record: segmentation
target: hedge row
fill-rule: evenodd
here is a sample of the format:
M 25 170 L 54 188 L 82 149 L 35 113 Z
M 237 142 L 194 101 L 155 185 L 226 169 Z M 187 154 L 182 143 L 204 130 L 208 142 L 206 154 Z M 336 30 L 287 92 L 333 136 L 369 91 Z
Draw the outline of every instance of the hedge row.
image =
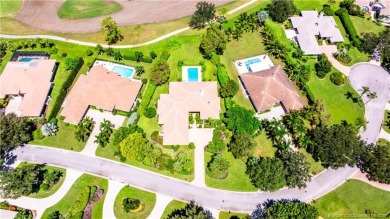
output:
M 141 104 L 142 108 L 142 109 L 146 109 L 148 106 L 151 100 L 156 88 L 157 87 L 155 83 L 151 82 L 150 82 L 146 90 L 144 95 L 143 96 Z
M 227 110 L 232 107 L 233 103 L 231 98 L 225 98 L 224 101 L 226 110 Z
M 56 99 L 50 100 L 55 103 L 52 109 L 48 115 L 45 117 L 49 119 L 54 118 L 55 118 L 59 112 L 61 108 L 62 104 L 69 89 L 76 77 L 80 69 L 84 63 L 84 61 L 81 57 L 77 57 L 78 61 L 78 63 L 76 67 L 73 70 L 69 71 L 69 75 L 65 82 L 63 84 L 60 90 L 60 92 Z
M 225 68 L 222 64 L 218 64 L 217 67 L 217 78 L 220 85 L 224 85 L 225 84 L 229 81 L 229 77 L 227 72 Z
M 168 52 L 164 51 L 163 50 L 161 57 L 160 55 L 160 59 L 158 60 L 163 61 L 167 61 L 169 59 L 170 55 Z
M 137 56 L 136 58 L 135 52 L 131 51 L 128 51 L 123 54 L 123 58 L 126 60 L 137 61 Z M 138 61 L 142 62 L 147 63 L 152 63 L 153 61 L 153 59 L 151 57 L 143 55 L 143 57 Z
M 359 48 L 361 45 L 362 44 L 360 39 L 354 26 L 351 20 L 347 10 L 344 8 L 337 10 L 336 14 L 340 19 L 347 33 L 349 38 L 354 46 Z

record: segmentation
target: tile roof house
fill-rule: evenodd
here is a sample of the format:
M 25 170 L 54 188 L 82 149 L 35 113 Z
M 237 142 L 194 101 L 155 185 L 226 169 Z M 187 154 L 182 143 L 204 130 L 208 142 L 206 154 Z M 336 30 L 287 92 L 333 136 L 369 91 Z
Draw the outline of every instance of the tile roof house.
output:
M 189 113 L 199 112 L 201 120 L 210 118 L 215 119 L 219 119 L 220 107 L 220 98 L 218 97 L 217 82 L 170 82 L 169 87 L 169 94 L 162 94 L 159 99 L 157 111 L 158 115 L 158 124 L 162 125 L 163 137 L 163 145 L 185 145 L 189 144 Z
M 45 60 L 35 60 L 28 62 L 17 62 L 9 61 L 0 77 L 0 98 L 4 98 L 7 96 L 16 96 L 20 97 L 21 102 L 15 106 L 14 113 L 23 117 L 40 117 L 46 105 L 46 101 L 52 86 L 52 81 L 56 67 L 56 60 Z
M 302 11 L 300 16 L 295 16 L 290 18 L 293 27 L 297 32 L 296 36 L 296 40 L 305 55 L 317 55 L 321 54 L 320 48 L 317 42 L 316 36 L 320 37 L 320 38 L 329 40 L 331 43 L 342 42 L 344 41 L 343 37 L 341 33 L 337 28 L 337 25 L 333 17 L 334 16 L 323 16 L 322 12 L 319 15 L 317 11 Z
M 242 74 L 239 76 L 246 90 L 249 95 L 251 101 L 255 108 L 257 112 L 259 112 L 270 109 L 277 103 L 281 102 L 283 106 L 286 111 L 303 109 L 304 104 L 299 95 L 294 88 L 291 82 L 288 78 L 286 74 L 280 65 L 272 67 L 269 69 L 257 72 L 253 72 Z
M 89 107 L 90 106 L 95 106 L 96 108 L 108 111 L 112 111 L 115 109 L 125 111 L 130 111 L 136 98 L 138 93 L 142 86 L 141 82 L 131 80 L 120 76 L 114 72 L 109 72 L 105 67 L 99 66 L 93 66 L 90 70 L 89 74 L 80 76 L 70 92 L 65 99 L 60 115 L 65 117 L 64 121 L 76 125 L 81 121 Z

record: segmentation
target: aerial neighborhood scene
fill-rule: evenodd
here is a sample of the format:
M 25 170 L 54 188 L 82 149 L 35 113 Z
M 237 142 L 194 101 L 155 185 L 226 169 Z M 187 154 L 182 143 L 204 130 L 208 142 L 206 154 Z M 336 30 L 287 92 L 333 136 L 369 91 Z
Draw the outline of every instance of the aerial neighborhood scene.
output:
M 250 219 L 390 218 L 390 0 L 84 0 L 0 0 L 0 219 Z

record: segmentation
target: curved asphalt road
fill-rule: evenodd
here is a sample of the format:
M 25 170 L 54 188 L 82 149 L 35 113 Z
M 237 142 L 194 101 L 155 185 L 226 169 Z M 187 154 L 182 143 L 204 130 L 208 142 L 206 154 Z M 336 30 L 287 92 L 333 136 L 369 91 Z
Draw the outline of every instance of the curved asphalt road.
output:
M 194 200 L 201 205 L 209 208 L 245 212 L 249 212 L 253 211 L 258 203 L 262 203 L 268 199 L 279 199 L 283 198 L 290 199 L 299 199 L 306 202 L 317 198 L 331 191 L 343 183 L 358 169 L 347 167 L 336 170 L 330 169 L 321 173 L 309 182 L 306 189 L 283 189 L 273 193 L 267 192 L 234 192 L 197 186 L 187 182 L 168 177 L 149 171 L 102 158 L 94 157 L 75 152 L 59 149 L 28 145 L 18 148 L 12 152 L 21 161 L 26 161 L 38 163 L 45 163 L 49 165 L 55 165 L 101 176 L 132 185 L 139 188 L 163 194 L 180 200 L 189 201 Z

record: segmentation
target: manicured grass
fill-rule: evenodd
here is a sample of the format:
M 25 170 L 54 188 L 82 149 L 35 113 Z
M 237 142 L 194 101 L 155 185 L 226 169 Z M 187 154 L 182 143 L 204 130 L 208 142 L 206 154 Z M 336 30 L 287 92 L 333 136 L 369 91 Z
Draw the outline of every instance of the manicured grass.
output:
M 85 0 L 81 1 L 75 0 L 67 0 L 61 7 L 58 12 L 58 16 L 63 19 L 80 19 L 97 17 L 114 13 L 122 10 L 121 5 L 113 1 L 95 0 Z
M 359 51 L 356 47 L 352 47 L 348 50 L 348 54 L 351 58 L 352 59 L 350 63 L 344 65 L 351 66 L 357 63 L 362 62 L 369 62 L 370 60 L 369 54 L 363 53 Z
M 134 166 L 148 170 L 154 172 L 165 175 L 171 177 L 177 178 L 182 180 L 191 181 L 195 178 L 193 173 L 189 175 L 185 175 L 177 173 L 172 173 L 166 170 L 160 170 L 143 164 L 142 162 L 130 160 L 126 160 L 126 162 L 124 163 Z M 96 151 L 96 156 L 98 156 L 116 161 L 120 162 L 120 161 L 119 157 L 115 156 L 114 157 L 114 152 L 119 151 L 119 146 L 116 146 L 111 143 L 112 141 L 105 147 L 98 147 Z M 192 164 L 194 164 L 194 150 L 188 150 L 182 147 L 176 152 L 175 152 L 171 149 L 165 148 L 161 146 L 157 145 L 156 146 L 156 147 L 160 147 L 164 153 L 170 154 L 171 156 L 176 154 L 177 153 L 182 152 L 186 154 L 188 158 L 192 160 Z
M 332 192 L 320 198 L 315 201 L 315 206 L 319 211 L 320 215 L 325 218 L 329 215 L 338 215 L 337 218 L 344 216 L 344 218 L 352 217 L 352 215 L 360 214 L 359 218 L 366 218 L 365 211 L 368 210 L 373 214 L 382 214 L 384 217 L 390 213 L 390 209 L 387 201 L 384 200 L 390 200 L 390 192 L 385 191 L 374 187 L 358 180 L 351 179 Z M 351 215 L 346 217 L 345 215 Z
M 157 124 L 157 116 L 151 119 L 144 116 L 141 116 L 137 124 L 140 127 L 145 131 L 147 139 L 148 138 L 150 138 L 151 134 L 155 131 L 161 131 L 161 127 Z
M 156 201 L 156 194 L 152 193 L 132 187 L 128 186 L 125 186 L 118 194 L 115 200 L 114 209 L 114 211 L 116 218 L 121 219 L 133 218 L 136 219 L 142 219 L 147 218 L 153 209 L 155 205 Z M 127 213 L 124 210 L 122 206 L 122 200 L 125 198 L 130 198 L 139 199 L 143 205 L 144 207 L 142 211 L 134 213 L 131 212 Z
M 78 196 L 82 190 L 86 187 L 91 187 L 96 186 L 104 190 L 104 194 L 101 200 L 95 204 L 94 209 L 99 203 L 103 204 L 105 196 L 107 192 L 108 186 L 108 181 L 105 179 L 86 174 L 84 174 L 78 178 L 71 188 L 63 198 L 58 203 L 53 206 L 49 208 L 43 213 L 42 218 L 47 218 L 47 215 L 54 211 L 60 211 L 62 215 L 67 216 L 68 212 L 74 206 L 77 201 Z M 98 216 L 98 218 L 102 218 L 102 208 L 98 206 L 98 211 L 93 212 L 93 215 Z
M 311 154 L 310 154 L 304 149 L 302 148 L 298 151 L 305 155 L 306 159 L 310 164 L 310 170 L 308 171 L 314 175 L 318 174 L 319 173 L 325 169 L 321 164 L 321 162 L 320 161 L 316 162 L 313 158 Z
M 233 217 L 241 219 L 246 219 L 248 215 L 248 214 L 243 213 L 239 213 L 231 212 L 221 211 L 219 215 L 219 219 L 229 219 Z
M 45 198 L 50 196 L 56 192 L 61 186 L 63 183 L 66 176 L 66 169 L 61 168 L 52 166 L 44 166 L 44 168 L 43 169 L 51 172 L 52 171 L 58 171 L 62 172 L 63 175 L 57 183 L 47 191 L 40 190 L 36 193 L 31 194 L 27 197 L 36 198 Z M 19 164 L 17 168 L 21 168 L 27 165 L 36 165 L 34 164 L 28 163 L 22 162 L 24 163 Z
M 0 0 L 0 17 L 10 17 L 12 16 L 18 12 L 22 5 L 23 0 Z
M 80 142 L 76 139 L 74 134 L 76 130 L 75 126 L 71 125 L 66 125 L 62 120 L 58 120 L 58 127 L 59 131 L 53 136 L 48 136 L 41 140 L 34 140 L 28 143 L 33 144 L 40 145 L 59 148 L 76 151 L 78 152 L 82 150 L 85 146 L 85 142 Z
M 383 125 L 382 126 L 385 131 L 389 133 L 390 133 L 390 110 L 385 110 L 384 117 Z
M 228 176 L 224 179 L 218 179 L 210 177 L 206 174 L 205 180 L 208 187 L 234 191 L 257 191 L 258 189 L 254 187 L 251 183 L 249 177 L 245 173 L 246 169 L 246 165 L 243 161 L 238 159 L 234 159 L 233 155 L 229 152 L 226 151 L 222 153 L 223 157 L 229 161 L 230 167 L 228 172 Z M 207 152 L 205 154 L 205 167 L 207 167 L 207 164 L 211 159 L 212 154 Z
M 327 0 L 295 0 L 294 2 L 298 9 L 301 10 L 315 10 L 320 11 L 322 8 L 324 4 L 329 4 L 329 1 Z M 336 0 L 336 3 L 331 5 L 331 7 L 333 10 L 337 9 L 339 4 L 340 0 Z
M 348 80 L 345 80 L 345 84 L 341 86 L 337 86 L 332 83 L 329 79 L 329 74 L 323 79 L 319 80 L 313 71 L 312 73 L 311 78 L 307 85 L 309 89 L 313 94 L 315 98 L 321 99 L 324 101 L 325 109 L 325 113 L 331 116 L 330 121 L 330 125 L 339 123 L 344 120 L 351 124 L 354 124 L 357 118 L 364 118 L 364 108 L 362 107 L 363 103 L 355 103 L 350 99 L 346 97 L 347 92 L 351 92 L 355 97 L 359 97 L 355 90 L 349 84 Z M 333 67 L 331 72 L 337 71 Z
M 256 157 L 262 156 L 263 157 L 274 157 L 274 155 L 277 150 L 277 148 L 275 147 L 273 147 L 272 142 L 270 139 L 268 139 L 264 131 L 261 134 L 254 139 L 256 143 L 256 148 L 255 146 L 253 155 Z
M 337 27 L 340 31 L 343 37 L 344 41 L 344 43 L 349 44 L 350 42 L 348 36 L 344 27 L 339 17 L 335 15 L 336 16 L 333 16 L 336 23 Z
M 161 215 L 161 219 L 166 219 L 169 214 L 174 210 L 176 209 L 183 208 L 187 205 L 185 204 L 187 203 L 176 200 L 174 200 L 170 202 L 165 209 L 162 216 Z
M 378 34 L 386 29 L 386 27 L 382 25 L 380 26 L 376 24 L 371 20 L 367 20 L 367 18 L 365 18 L 354 16 L 350 16 L 352 22 L 358 34 L 361 36 L 362 33 L 367 32 L 372 32 Z

